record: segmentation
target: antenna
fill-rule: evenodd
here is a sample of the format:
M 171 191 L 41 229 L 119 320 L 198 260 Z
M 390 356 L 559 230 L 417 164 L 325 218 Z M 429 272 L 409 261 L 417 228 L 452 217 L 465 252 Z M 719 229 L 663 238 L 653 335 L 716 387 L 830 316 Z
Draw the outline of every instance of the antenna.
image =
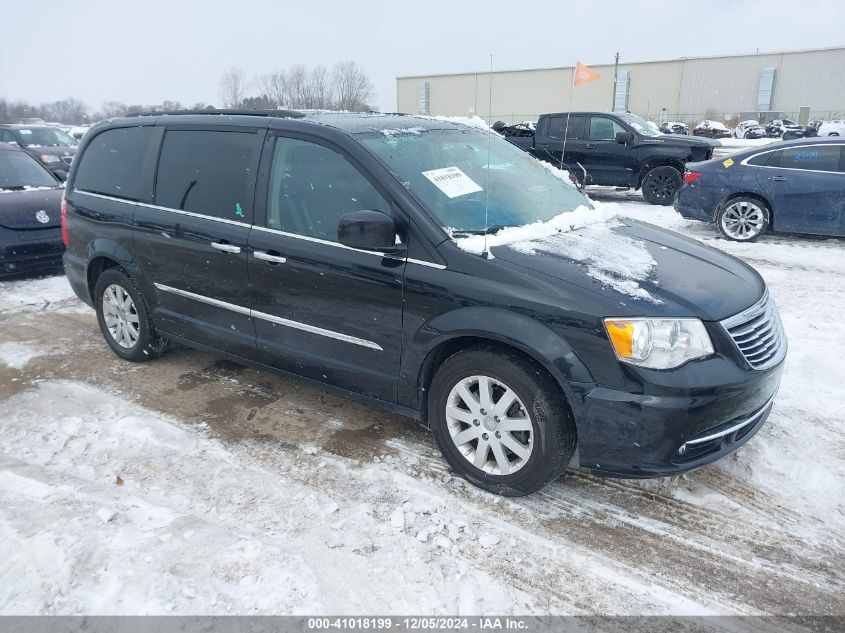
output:
M 491 255 L 488 246 L 489 212 L 490 178 L 490 143 L 493 132 L 488 127 L 487 148 L 487 167 L 485 177 L 485 208 L 484 245 L 483 256 L 488 259 Z M 492 91 L 493 69 L 493 56 L 491 52 L 490 57 L 489 90 L 488 101 L 488 126 L 492 125 Z

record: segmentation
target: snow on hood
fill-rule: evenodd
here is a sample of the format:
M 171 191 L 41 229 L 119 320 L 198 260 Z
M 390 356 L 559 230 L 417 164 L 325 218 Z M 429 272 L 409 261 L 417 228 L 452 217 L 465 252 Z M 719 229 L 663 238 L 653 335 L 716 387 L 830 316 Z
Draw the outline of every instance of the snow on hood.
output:
M 588 276 L 600 283 L 628 296 L 658 304 L 663 303 L 640 285 L 652 277 L 657 263 L 644 243 L 615 229 L 621 226 L 619 205 L 612 203 L 604 203 L 592 208 L 581 206 L 572 211 L 560 214 L 549 220 L 516 227 L 508 227 L 486 237 L 487 248 L 493 248 L 506 246 L 522 253 L 532 255 L 545 253 L 564 257 L 583 265 Z M 481 255 L 485 246 L 485 235 L 471 235 L 464 237 L 453 236 L 454 243 L 464 251 Z

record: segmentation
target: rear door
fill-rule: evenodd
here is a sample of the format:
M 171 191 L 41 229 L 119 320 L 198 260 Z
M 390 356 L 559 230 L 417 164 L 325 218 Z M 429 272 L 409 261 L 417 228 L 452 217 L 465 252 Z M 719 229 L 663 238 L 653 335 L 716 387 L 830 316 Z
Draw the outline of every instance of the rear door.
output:
M 253 214 L 254 185 L 263 131 L 241 127 L 173 127 L 164 130 L 157 168 L 153 199 L 139 204 L 135 213 L 135 250 L 146 277 L 154 289 L 157 302 L 153 309 L 158 326 L 162 331 L 241 356 L 253 356 L 255 347 L 255 334 L 249 309 L 249 284 L 247 264 L 247 247 Z
M 581 170 L 577 167 L 577 163 L 583 163 L 585 150 L 584 146 L 586 142 L 586 119 L 584 115 L 573 114 L 569 116 L 565 114 L 547 116 L 546 129 L 542 137 L 542 142 L 535 144 L 535 155 L 541 159 L 559 166 L 562 150 L 565 154 L 563 160 L 566 167 L 580 179 L 582 175 Z
M 345 247 L 337 242 L 337 225 L 341 214 L 362 209 L 382 211 L 402 220 L 385 191 L 349 155 L 323 141 L 282 135 L 268 139 L 263 161 L 259 196 L 266 201 L 266 216 L 257 222 L 249 240 L 252 305 L 260 359 L 271 366 L 382 400 L 395 402 L 402 340 L 402 297 L 405 260 Z
M 587 139 L 584 145 L 583 163 L 595 184 L 622 186 L 629 186 L 636 181 L 636 161 L 633 153 L 625 144 L 616 142 L 616 134 L 620 132 L 628 132 L 625 128 L 612 118 L 605 116 L 591 115 L 587 130 Z
M 777 231 L 830 235 L 841 234 L 845 212 L 845 174 L 842 169 L 842 144 L 824 144 L 794 146 L 773 152 L 766 165 L 758 170 L 758 181 L 772 204 L 774 227 Z

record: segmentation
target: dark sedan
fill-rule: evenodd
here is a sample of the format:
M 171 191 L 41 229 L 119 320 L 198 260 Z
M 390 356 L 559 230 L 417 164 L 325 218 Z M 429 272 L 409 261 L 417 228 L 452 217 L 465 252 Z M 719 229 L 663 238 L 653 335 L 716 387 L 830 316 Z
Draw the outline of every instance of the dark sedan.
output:
M 683 217 L 714 223 L 725 238 L 738 241 L 752 241 L 768 230 L 788 233 L 845 236 L 845 140 L 818 138 L 796 140 L 739 152 L 725 158 L 688 164 L 683 186 L 675 200 L 674 207 Z
M 10 125 L 0 125 L 0 143 L 6 143 L 19 147 L 36 159 L 63 181 L 66 177 L 78 145 L 77 141 L 60 129 L 45 125 Z
M 63 188 L 61 182 L 24 151 L 0 142 L 0 276 L 5 276 L 59 269 L 63 250 L 60 223 L 60 211 Z

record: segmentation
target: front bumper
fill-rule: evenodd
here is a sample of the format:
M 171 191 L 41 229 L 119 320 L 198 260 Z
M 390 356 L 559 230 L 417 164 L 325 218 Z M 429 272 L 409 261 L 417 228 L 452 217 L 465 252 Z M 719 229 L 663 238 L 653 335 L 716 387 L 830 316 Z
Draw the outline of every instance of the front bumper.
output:
M 61 268 L 64 249 L 59 231 L 49 230 L 50 236 L 39 236 L 35 238 L 11 242 L 0 242 L 0 277 L 8 277 L 57 270 Z
M 670 379 L 668 372 L 662 372 L 663 381 L 640 384 L 641 393 L 632 393 L 600 386 L 589 392 L 583 401 L 582 422 L 579 426 L 579 452 L 581 465 L 603 476 L 642 478 L 675 475 L 712 462 L 739 448 L 761 428 L 770 413 L 774 396 L 779 388 L 784 362 L 764 371 L 745 369 L 722 356 L 691 363 L 680 369 L 681 373 Z M 707 385 L 693 388 L 673 385 Z

